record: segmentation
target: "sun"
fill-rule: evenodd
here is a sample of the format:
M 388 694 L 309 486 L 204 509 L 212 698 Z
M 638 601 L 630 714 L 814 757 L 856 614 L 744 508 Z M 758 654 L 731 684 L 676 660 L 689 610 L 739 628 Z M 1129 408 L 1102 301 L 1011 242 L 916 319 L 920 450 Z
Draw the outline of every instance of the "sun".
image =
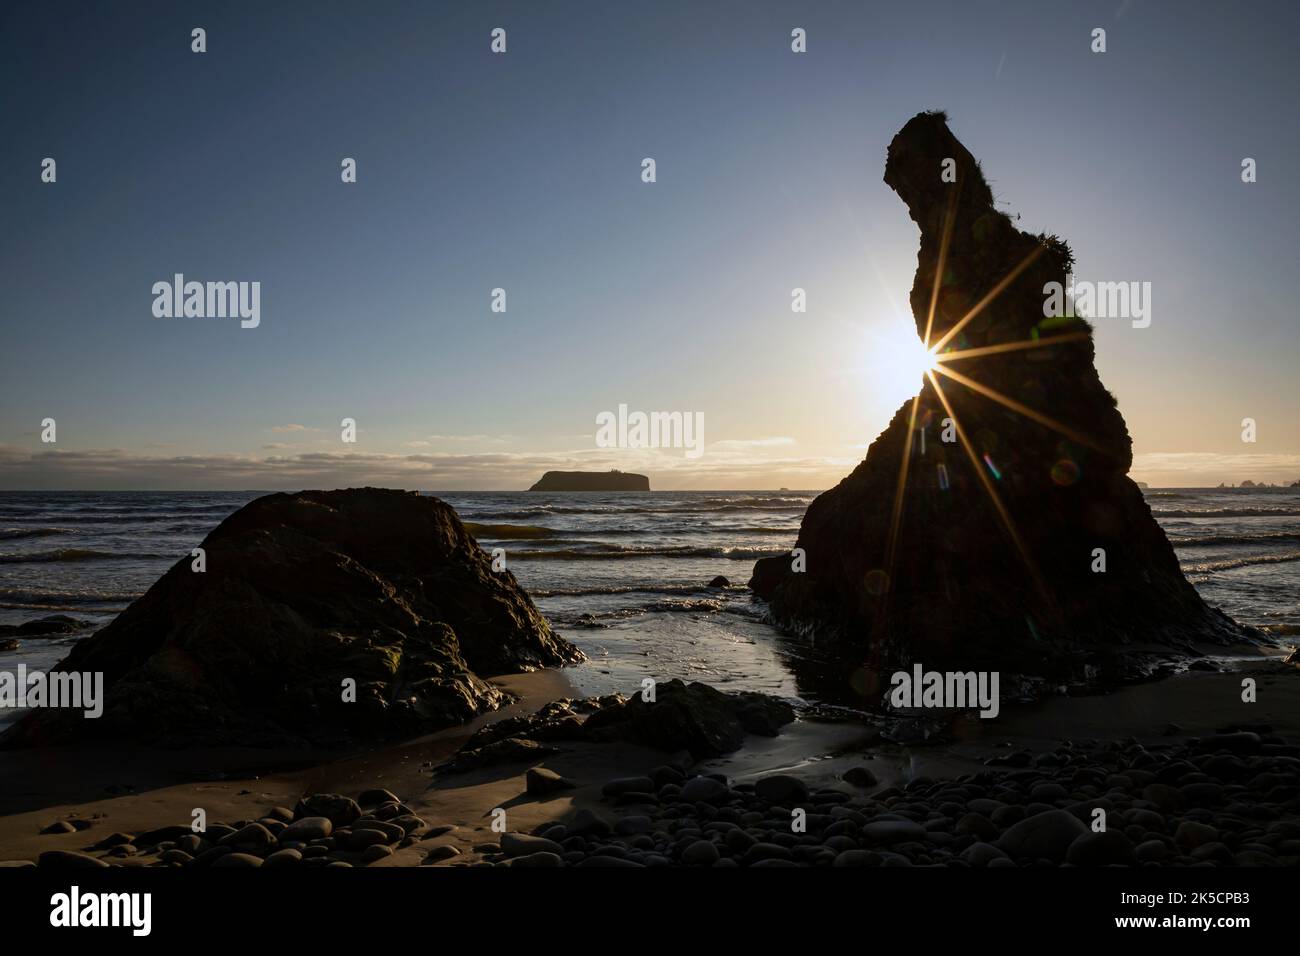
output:
M 864 383 L 883 403 L 894 407 L 918 393 L 922 388 L 927 374 L 935 368 L 938 362 L 936 353 L 923 345 L 912 323 L 901 320 L 882 323 L 871 329 L 863 345 Z

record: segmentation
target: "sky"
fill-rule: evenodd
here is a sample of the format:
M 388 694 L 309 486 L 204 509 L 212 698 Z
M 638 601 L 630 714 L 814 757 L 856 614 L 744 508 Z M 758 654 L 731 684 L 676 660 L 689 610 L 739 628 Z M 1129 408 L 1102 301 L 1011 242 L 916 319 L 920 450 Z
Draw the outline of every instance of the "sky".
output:
M 1134 478 L 1162 487 L 1300 479 L 1300 322 L 1292 289 L 1297 247 L 1296 3 L 1157 2 L 758 2 L 72 3 L 49 0 L 0 8 L 0 489 L 281 489 L 375 484 L 434 490 L 525 488 L 549 468 L 639 470 L 658 488 L 828 488 L 850 471 L 921 380 L 900 358 L 916 340 L 908 305 L 919 233 L 882 179 L 887 142 L 915 112 L 941 107 L 1022 230 L 1058 233 L 1072 244 L 1079 280 L 1151 282 L 1151 326 L 1097 319 L 1098 366 L 1134 437 Z M 179 272 L 188 280 L 260 282 L 260 320 L 155 316 L 153 286 Z M 703 415 L 703 451 L 599 447 L 596 416 L 619 408 Z M 1256 159 L 1258 182 L 1241 182 L 1242 158 Z M 356 159 L 357 182 L 340 181 L 343 158 Z M 791 52 L 792 29 L 806 30 L 807 53 Z M 191 52 L 193 28 L 206 30 L 207 52 Z M 792 312 L 792 289 L 806 290 L 807 312 Z M 56 159 L 56 182 L 41 182 L 44 158 Z M 506 30 L 506 53 L 489 49 L 496 27 Z M 1097 27 L 1106 29 L 1106 53 L 1089 49 Z M 1255 420 L 1255 442 L 1242 441 L 1244 418 Z M 655 159 L 655 182 L 643 182 L 644 158 Z M 344 442 L 343 419 L 356 421 L 355 442 Z M 505 290 L 506 311 L 491 310 L 496 288 Z

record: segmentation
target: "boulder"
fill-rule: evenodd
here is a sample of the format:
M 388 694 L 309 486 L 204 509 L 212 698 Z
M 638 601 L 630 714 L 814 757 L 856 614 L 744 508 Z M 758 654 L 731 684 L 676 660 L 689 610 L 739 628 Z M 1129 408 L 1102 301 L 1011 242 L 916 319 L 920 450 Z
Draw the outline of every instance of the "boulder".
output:
M 72 633 L 90 626 L 90 622 L 76 619 L 66 615 L 56 614 L 32 620 L 19 625 L 0 625 L 0 637 L 8 638 L 19 637 L 31 638 L 36 637 L 54 637 Z
M 552 631 L 510 572 L 493 572 L 491 562 L 450 506 L 436 498 L 401 491 L 368 488 L 269 495 L 256 499 L 226 519 L 202 541 L 207 569 L 196 573 L 187 555 L 109 625 L 75 646 L 56 671 L 103 671 L 106 701 L 103 717 L 89 721 L 63 710 L 33 711 L 0 738 L 0 746 L 23 746 L 67 741 L 98 734 L 159 746 L 339 746 L 415 736 L 444 728 L 500 706 L 506 696 L 477 675 L 531 670 L 579 661 L 582 654 Z M 344 699 L 345 681 L 355 681 L 355 701 Z
M 792 633 L 817 636 L 817 651 L 838 650 L 838 668 L 809 657 L 800 682 L 840 698 L 886 691 L 889 671 L 918 662 L 937 670 L 996 670 L 1066 679 L 1126 680 L 1151 673 L 1157 664 L 1125 647 L 1129 642 L 1184 647 L 1189 636 L 1218 644 L 1246 640 L 1254 633 L 1207 606 L 1183 575 L 1172 547 L 1128 473 L 1132 446 L 1123 418 L 1096 371 L 1091 326 L 1079 317 L 1044 318 L 1046 283 L 1066 283 L 1073 256 L 1062 239 L 1024 233 L 1000 210 L 975 158 L 952 133 L 942 113 L 923 113 L 908 121 L 889 146 L 884 177 L 921 231 L 918 265 L 910 300 L 919 338 L 940 353 L 940 372 L 917 378 L 918 395 L 904 404 L 852 474 L 810 503 L 796 541 L 807 557 L 804 570 L 795 572 L 789 555 L 763 559 L 756 566 L 749 586 L 768 603 L 772 619 Z M 945 182 L 940 173 L 944 159 L 955 160 L 956 182 Z M 1107 573 L 1093 573 L 1095 550 L 1105 550 Z
M 628 700 L 613 702 L 590 716 L 584 725 L 584 735 L 593 741 L 627 740 L 666 751 L 687 750 L 696 759 L 718 756 L 739 749 L 747 733 L 775 736 L 780 728 L 794 719 L 793 709 L 783 701 L 758 693 L 725 693 L 698 682 L 686 683 L 676 679 L 656 685 L 654 702 L 645 701 L 639 693 Z

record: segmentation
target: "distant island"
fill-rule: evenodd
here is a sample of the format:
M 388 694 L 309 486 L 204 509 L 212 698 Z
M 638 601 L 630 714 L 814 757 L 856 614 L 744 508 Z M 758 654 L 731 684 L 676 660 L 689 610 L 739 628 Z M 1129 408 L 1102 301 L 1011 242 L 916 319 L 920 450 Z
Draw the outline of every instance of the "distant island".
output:
M 1248 479 L 1241 482 L 1239 485 L 1235 484 L 1220 483 L 1217 487 L 1221 489 L 1241 488 L 1242 489 L 1269 489 L 1290 487 L 1293 488 L 1300 488 L 1300 480 L 1292 482 L 1288 485 L 1285 483 L 1271 484 L 1267 482 L 1257 482 Z
M 559 471 L 549 471 L 528 490 L 537 491 L 650 491 L 648 476 L 612 470 L 607 472 Z

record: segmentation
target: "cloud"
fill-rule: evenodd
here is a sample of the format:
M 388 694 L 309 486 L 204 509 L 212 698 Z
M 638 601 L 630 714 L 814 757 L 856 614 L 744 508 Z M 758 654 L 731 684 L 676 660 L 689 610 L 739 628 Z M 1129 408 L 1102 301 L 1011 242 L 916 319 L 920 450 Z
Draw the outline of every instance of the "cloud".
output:
M 735 448 L 739 449 L 750 448 L 788 446 L 796 443 L 794 438 L 781 436 L 747 440 L 737 440 L 733 439 L 723 440 L 714 443 L 709 447 L 730 448 Z
M 310 431 L 319 431 L 319 429 L 309 427 L 301 424 L 292 423 L 281 425 L 273 426 L 270 430 L 278 433 Z
M 856 462 L 852 460 L 745 458 L 736 453 L 718 454 L 710 450 L 700 459 L 686 459 L 679 450 L 580 449 L 548 453 L 485 452 L 468 454 L 426 452 L 407 454 L 320 451 L 283 455 L 197 455 L 167 456 L 135 454 L 119 449 L 29 451 L 10 445 L 0 445 L 0 488 L 35 490 L 219 490 L 329 488 L 370 485 L 436 490 L 472 489 L 503 490 L 528 488 L 546 470 L 621 470 L 648 474 L 654 488 L 824 488 L 838 481 Z
M 427 436 L 431 440 L 437 442 L 478 442 L 503 443 L 511 440 L 515 436 L 507 435 L 497 435 L 497 436 L 482 434 L 458 435 L 446 435 L 436 434 Z

